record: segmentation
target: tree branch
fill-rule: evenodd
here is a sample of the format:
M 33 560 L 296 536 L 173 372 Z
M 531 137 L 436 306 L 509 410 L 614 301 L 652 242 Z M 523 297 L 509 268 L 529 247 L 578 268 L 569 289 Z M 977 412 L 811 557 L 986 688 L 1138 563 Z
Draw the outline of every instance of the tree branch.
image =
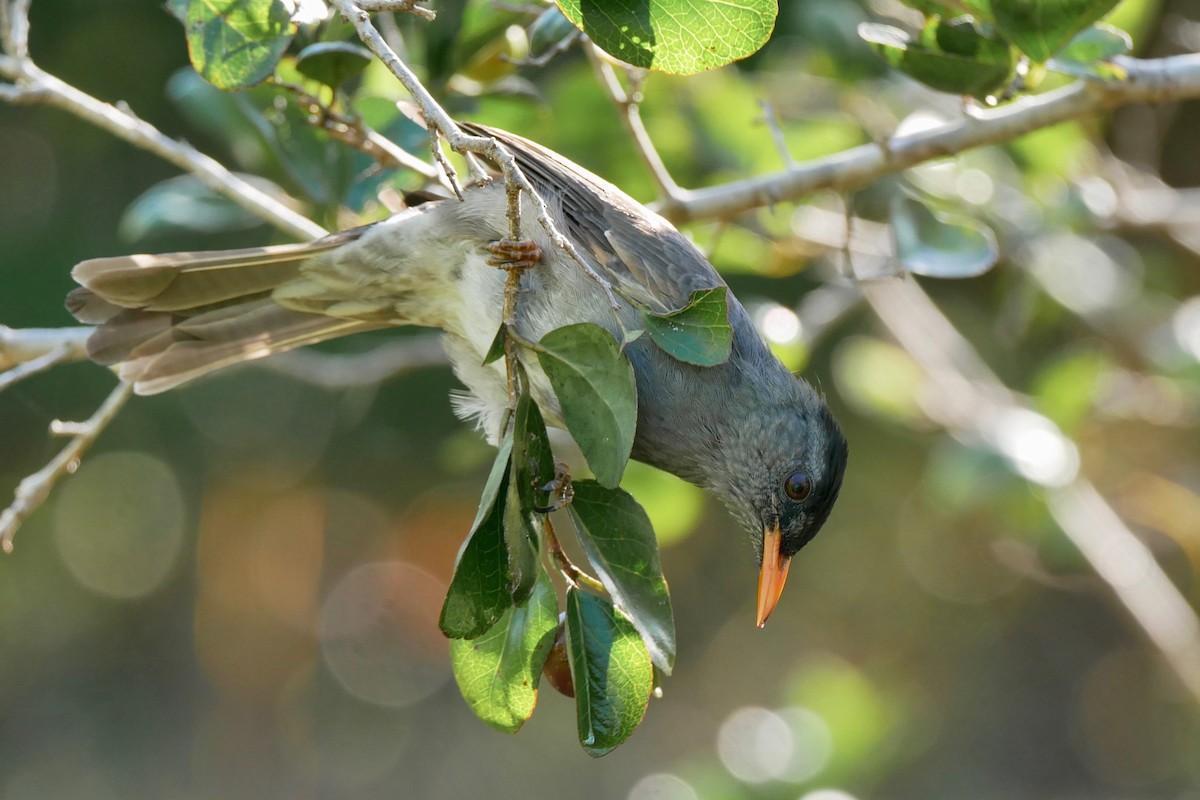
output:
M 1009 105 L 873 144 L 865 145 L 772 174 L 696 190 L 682 190 L 677 200 L 658 203 L 655 210 L 677 224 L 708 218 L 724 218 L 777 203 L 798 200 L 819 189 L 852 190 L 874 180 L 924 162 L 956 154 L 976 147 L 1008 141 L 1026 133 L 1123 105 L 1138 103 L 1158 103 L 1200 97 L 1200 53 L 1152 60 L 1121 58 L 1115 62 L 1128 72 L 1126 80 L 1104 83 L 1080 81 L 1053 91 L 1020 100 Z

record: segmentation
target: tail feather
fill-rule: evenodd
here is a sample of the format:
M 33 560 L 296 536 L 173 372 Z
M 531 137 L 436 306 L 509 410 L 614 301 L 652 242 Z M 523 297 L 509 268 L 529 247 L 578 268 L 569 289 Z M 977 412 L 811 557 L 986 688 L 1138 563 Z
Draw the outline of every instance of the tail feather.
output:
M 103 364 L 120 364 L 120 374 L 140 395 L 160 392 L 212 371 L 244 361 L 349 334 L 382 327 L 381 321 L 339 318 L 285 307 L 272 299 L 272 291 L 301 278 L 301 265 L 311 257 L 357 238 L 363 230 L 354 228 L 311 243 L 203 253 L 181 253 L 94 259 L 78 264 L 71 275 L 82 285 L 69 294 L 66 307 L 79 321 L 99 326 L 88 340 L 89 356 Z

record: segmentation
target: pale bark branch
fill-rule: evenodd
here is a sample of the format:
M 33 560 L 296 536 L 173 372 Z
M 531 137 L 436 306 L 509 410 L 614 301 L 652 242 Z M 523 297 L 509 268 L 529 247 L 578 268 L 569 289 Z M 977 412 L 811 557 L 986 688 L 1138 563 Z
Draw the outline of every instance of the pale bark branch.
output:
M 1128 75 L 1125 80 L 1106 83 L 1080 81 L 1040 95 L 1031 96 L 1002 107 L 968 116 L 917 132 L 892 137 L 880 143 L 864 145 L 771 174 L 695 190 L 682 190 L 678 199 L 657 204 L 656 211 L 677 224 L 701 219 L 724 218 L 782 202 L 798 200 L 820 189 L 853 190 L 879 178 L 931 160 L 951 156 L 976 147 L 1010 141 L 1023 134 L 1127 104 L 1158 103 L 1200 97 L 1200 54 L 1188 54 L 1153 60 L 1116 59 Z

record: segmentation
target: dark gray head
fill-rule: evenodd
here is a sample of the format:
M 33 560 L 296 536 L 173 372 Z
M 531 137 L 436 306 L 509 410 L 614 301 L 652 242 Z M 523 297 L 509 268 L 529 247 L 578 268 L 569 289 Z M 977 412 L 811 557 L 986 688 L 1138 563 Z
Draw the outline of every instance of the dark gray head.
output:
M 822 396 L 803 380 L 792 375 L 771 359 L 778 368 L 762 365 L 754 380 L 746 382 L 735 417 L 722 427 L 721 445 L 709 488 L 752 535 L 761 564 L 758 604 L 758 623 L 760 628 L 779 600 L 791 558 L 815 536 L 828 517 L 839 493 L 847 461 L 848 444 Z

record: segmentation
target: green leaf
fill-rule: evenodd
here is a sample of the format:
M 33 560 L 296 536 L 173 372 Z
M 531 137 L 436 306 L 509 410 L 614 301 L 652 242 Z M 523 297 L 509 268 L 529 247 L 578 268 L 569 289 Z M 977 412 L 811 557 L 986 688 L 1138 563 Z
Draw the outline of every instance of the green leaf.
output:
M 551 331 L 535 346 L 539 363 L 550 382 L 562 408 L 563 419 L 598 480 L 606 486 L 614 487 L 618 485 L 631 452 L 637 417 L 637 394 L 632 366 L 621 354 L 613 337 L 600 326 L 589 323 L 580 323 Z
M 539 489 L 554 478 L 555 467 L 543 420 L 537 405 L 527 391 L 519 397 L 513 420 L 513 444 L 511 474 L 505 518 L 505 535 L 508 551 L 512 593 L 515 602 L 521 602 L 532 590 L 538 567 L 537 557 L 540 551 L 540 540 L 534 524 L 534 508 L 546 505 L 546 493 Z
M 549 51 L 558 46 L 569 36 L 577 33 L 577 28 L 564 16 L 558 7 L 550 7 L 541 13 L 528 28 L 529 49 L 532 56 L 537 56 Z
M 569 508 L 579 534 L 578 538 L 586 554 L 615 603 L 630 619 L 643 638 L 653 663 L 667 675 L 671 674 L 676 653 L 675 630 L 667 584 L 662 573 L 657 542 L 647 514 L 633 497 L 621 489 L 608 489 L 593 481 L 584 480 L 573 483 L 574 497 Z
M 995 93 L 1010 82 L 1016 66 L 1016 58 L 1010 46 L 1003 40 L 987 35 L 967 20 L 943 21 L 935 17 L 923 30 L 920 39 L 915 41 L 900 29 L 876 23 L 861 23 L 858 28 L 859 35 L 866 41 L 891 65 L 934 89 L 954 94 L 984 98 Z
M 504 533 L 504 499 L 508 487 L 512 445 L 511 433 L 503 439 L 482 495 L 478 511 L 469 536 L 460 551 L 438 624 L 444 634 L 453 639 L 474 639 L 489 630 L 512 604 L 510 585 L 509 562 Z
M 684 75 L 713 69 L 753 54 L 765 44 L 773 30 L 777 13 L 776 0 L 611 0 L 558 0 L 558 5 L 565 16 L 603 50 L 618 59 L 639 67 Z
M 607 600 L 572 587 L 567 590 L 566 613 L 567 646 L 575 694 L 579 740 L 588 754 L 597 757 L 604 755 L 625 741 L 642 721 L 653 685 L 653 668 L 644 643 L 634 626 Z
M 228 90 L 245 88 L 257 84 L 270 76 L 291 41 L 296 29 L 282 0 L 192 0 L 188 7 L 186 26 L 188 47 L 192 64 L 199 74 L 217 87 Z
M 484 365 L 490 364 L 505 356 L 506 352 L 507 328 L 505 324 L 501 323 L 486 354 L 482 363 Z
M 1070 41 L 1080 32 L 1104 16 L 1116 6 L 1119 0 L 989 0 L 993 19 L 999 32 L 1005 36 L 1035 63 L 1044 62 Z
M 643 320 L 651 339 L 663 350 L 678 360 L 704 367 L 715 366 L 728 360 L 732 345 L 732 329 L 728 320 L 727 287 L 721 286 L 693 292 L 686 307 L 664 314 L 643 312 Z
M 372 54 L 363 47 L 346 42 L 319 42 L 306 47 L 296 56 L 296 68 L 302 75 L 334 89 L 361 75 L 371 61 Z
M 1073 38 L 1070 43 L 1048 62 L 1047 67 L 1053 71 L 1083 79 L 1105 81 L 1124 80 L 1128 70 L 1110 62 L 1112 58 L 1129 53 L 1132 48 L 1132 41 L 1128 33 L 1103 23 L 1097 23 Z
M 218 194 L 190 175 L 182 175 L 168 179 L 153 186 L 133 201 L 122 215 L 118 229 L 121 237 L 128 241 L 135 241 L 157 234 L 188 232 L 212 233 L 248 229 L 262 225 L 263 221 L 222 195 Z M 242 174 L 243 179 L 269 191 L 278 191 L 278 187 L 263 179 Z
M 912 197 L 897 197 L 893 203 L 891 221 L 899 260 L 906 270 L 919 275 L 942 278 L 965 278 L 978 276 L 989 270 L 997 261 L 998 249 L 994 234 L 987 226 L 969 217 L 938 215 Z
M 532 714 L 536 705 L 538 687 L 543 667 L 554 641 L 558 623 L 558 605 L 554 589 L 543 569 L 538 572 L 532 593 L 526 602 L 508 610 L 490 630 L 473 640 L 456 639 L 451 642 L 451 660 L 454 674 L 462 695 L 477 717 L 503 732 L 515 733 Z

